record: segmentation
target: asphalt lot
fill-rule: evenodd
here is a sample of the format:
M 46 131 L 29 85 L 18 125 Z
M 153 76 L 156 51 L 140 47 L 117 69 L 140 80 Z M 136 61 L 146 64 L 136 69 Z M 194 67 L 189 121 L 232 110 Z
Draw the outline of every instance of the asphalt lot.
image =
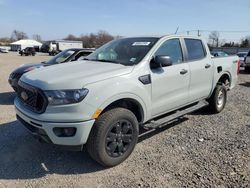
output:
M 15 95 L 7 81 L 10 72 L 18 66 L 22 64 L 40 62 L 51 58 L 46 55 L 39 54 L 33 57 L 22 57 L 12 52 L 8 54 L 0 54 L 0 187 L 114 187 L 250 187 L 250 75 L 241 70 L 237 87 L 228 94 L 228 102 L 223 112 L 215 115 L 211 115 L 204 110 L 186 116 L 183 120 L 141 137 L 139 142 L 131 156 L 119 166 L 109 169 L 105 169 L 92 160 L 85 152 L 74 152 L 66 151 L 51 145 L 40 143 L 36 140 L 16 121 L 13 103 Z

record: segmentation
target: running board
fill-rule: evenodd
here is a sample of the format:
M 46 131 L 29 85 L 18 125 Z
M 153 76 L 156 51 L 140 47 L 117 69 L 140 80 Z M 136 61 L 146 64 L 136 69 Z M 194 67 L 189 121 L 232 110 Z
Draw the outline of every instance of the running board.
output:
M 187 114 L 193 112 L 206 106 L 209 104 L 207 101 L 203 100 L 191 106 L 189 104 L 189 106 L 185 108 L 181 108 L 181 110 L 178 110 L 174 113 L 170 115 L 167 115 L 159 119 L 155 120 L 153 120 L 143 125 L 144 128 L 149 129 L 161 128 L 162 127 L 168 123 Z

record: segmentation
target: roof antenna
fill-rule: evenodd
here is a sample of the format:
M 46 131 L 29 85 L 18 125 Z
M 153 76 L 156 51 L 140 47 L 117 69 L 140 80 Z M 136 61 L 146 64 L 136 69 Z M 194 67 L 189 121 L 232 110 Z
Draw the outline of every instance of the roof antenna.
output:
M 179 29 L 179 26 L 178 26 L 175 32 L 176 35 Z

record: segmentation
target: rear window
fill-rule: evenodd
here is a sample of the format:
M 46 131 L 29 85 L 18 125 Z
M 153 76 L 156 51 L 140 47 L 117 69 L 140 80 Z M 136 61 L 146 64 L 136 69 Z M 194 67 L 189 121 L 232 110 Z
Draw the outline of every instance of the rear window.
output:
M 188 59 L 189 61 L 194 60 L 201 59 L 205 57 L 206 55 L 203 45 L 202 41 L 197 39 L 185 39 L 184 38 L 187 49 L 188 55 Z

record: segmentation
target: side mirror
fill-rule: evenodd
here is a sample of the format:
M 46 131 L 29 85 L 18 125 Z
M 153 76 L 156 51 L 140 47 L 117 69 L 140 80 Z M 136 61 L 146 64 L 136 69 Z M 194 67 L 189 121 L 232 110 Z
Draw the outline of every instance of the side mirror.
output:
M 156 56 L 152 59 L 151 64 L 151 68 L 156 68 L 170 66 L 173 64 L 171 57 L 167 56 Z

